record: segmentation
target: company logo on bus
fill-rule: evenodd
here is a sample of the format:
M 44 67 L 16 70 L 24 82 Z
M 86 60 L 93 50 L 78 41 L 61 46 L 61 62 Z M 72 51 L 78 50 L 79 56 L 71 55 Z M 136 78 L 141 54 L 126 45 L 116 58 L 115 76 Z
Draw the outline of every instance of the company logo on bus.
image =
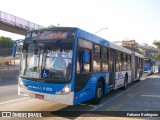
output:
M 119 74 L 118 72 L 118 78 L 122 78 L 123 76 L 124 75 L 120 72 Z

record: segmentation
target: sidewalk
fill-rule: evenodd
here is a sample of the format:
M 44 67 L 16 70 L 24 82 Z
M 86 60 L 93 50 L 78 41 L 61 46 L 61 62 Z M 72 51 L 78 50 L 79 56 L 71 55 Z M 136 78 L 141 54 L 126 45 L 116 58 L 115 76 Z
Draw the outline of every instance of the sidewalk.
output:
M 14 60 L 13 62 L 12 60 L 10 64 L 1 64 L 0 67 L 0 81 L 16 80 L 17 80 L 18 75 L 19 75 L 20 61 L 18 58 L 17 61 L 16 59 L 14 64 Z

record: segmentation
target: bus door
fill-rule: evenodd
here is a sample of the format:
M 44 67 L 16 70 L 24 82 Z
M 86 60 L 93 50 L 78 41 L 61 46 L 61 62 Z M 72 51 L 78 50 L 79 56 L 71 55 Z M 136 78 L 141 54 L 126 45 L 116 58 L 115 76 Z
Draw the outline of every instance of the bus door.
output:
M 114 88 L 115 80 L 115 50 L 111 49 L 110 49 L 109 56 L 109 89 L 110 89 Z
M 138 57 L 135 57 L 135 79 L 137 79 L 137 74 L 138 62 Z
M 92 61 L 91 63 L 92 59 L 91 61 L 92 55 L 92 43 L 81 39 L 79 41 L 79 45 L 77 49 L 77 57 L 76 70 L 75 81 L 75 85 L 74 89 L 76 93 L 77 92 L 83 89 L 87 84 L 90 79 L 91 73 L 91 65 Z

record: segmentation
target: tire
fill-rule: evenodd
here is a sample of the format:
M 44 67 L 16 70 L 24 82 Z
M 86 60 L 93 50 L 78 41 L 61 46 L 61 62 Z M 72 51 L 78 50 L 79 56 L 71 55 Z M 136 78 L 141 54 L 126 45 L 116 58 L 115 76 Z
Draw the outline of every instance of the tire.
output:
M 100 103 L 102 99 L 103 95 L 103 88 L 104 90 L 103 85 L 101 81 L 99 81 L 96 87 L 95 98 L 93 99 L 93 103 L 96 104 Z
M 123 85 L 122 89 L 125 90 L 127 89 L 128 79 L 128 78 L 126 74 L 124 82 L 124 87 Z

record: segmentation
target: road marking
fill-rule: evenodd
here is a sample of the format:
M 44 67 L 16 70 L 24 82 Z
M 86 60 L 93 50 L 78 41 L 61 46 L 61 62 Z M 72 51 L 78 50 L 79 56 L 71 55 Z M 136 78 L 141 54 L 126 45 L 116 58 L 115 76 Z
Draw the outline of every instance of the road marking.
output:
M 0 105 L 11 103 L 23 100 L 28 99 L 30 97 L 27 97 L 23 98 L 15 99 L 3 102 L 0 102 Z
M 141 80 L 145 80 L 147 78 L 144 77 L 142 78 L 141 79 Z
M 122 95 L 127 92 L 131 90 L 140 84 L 142 82 L 140 82 L 135 85 L 136 86 L 131 87 L 124 91 L 119 94 L 118 94 L 114 97 L 103 103 L 90 110 L 90 111 L 94 111 L 99 108 L 110 102 L 121 95 Z
M 149 97 L 160 97 L 160 95 L 142 95 L 140 96 Z

